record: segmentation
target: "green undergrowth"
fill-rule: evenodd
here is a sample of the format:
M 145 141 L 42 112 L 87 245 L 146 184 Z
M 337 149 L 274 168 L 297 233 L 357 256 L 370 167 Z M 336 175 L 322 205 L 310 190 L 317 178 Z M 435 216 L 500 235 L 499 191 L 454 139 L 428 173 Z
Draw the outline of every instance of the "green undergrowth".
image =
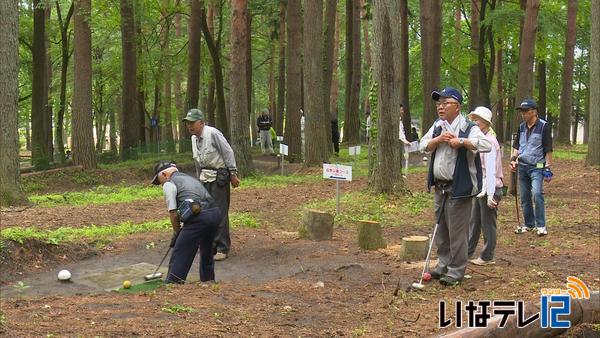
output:
M 171 226 L 168 217 L 160 220 L 141 223 L 124 222 L 116 225 L 100 226 L 93 225 L 82 227 L 63 227 L 53 230 L 44 230 L 33 227 L 21 227 L 17 226 L 4 229 L 0 232 L 0 252 L 6 247 L 4 242 L 9 240 L 23 245 L 27 240 L 35 240 L 54 245 L 59 245 L 69 243 L 78 243 L 85 242 L 96 246 L 101 247 L 117 239 L 125 237 L 133 234 L 154 231 L 170 230 Z M 230 224 L 231 228 L 257 228 L 261 227 L 261 221 L 256 217 L 249 213 L 230 213 Z
M 125 186 L 121 185 L 111 186 L 102 186 L 102 185 L 86 191 L 78 192 L 68 192 L 61 194 L 55 194 L 33 195 L 29 197 L 30 201 L 42 207 L 52 207 L 62 205 L 80 205 L 101 204 L 127 202 L 149 199 L 156 199 L 162 197 L 162 189 L 152 185 L 135 185 Z
M 267 188 L 272 188 L 285 187 L 289 185 L 306 184 L 314 183 L 322 180 L 322 175 L 291 175 L 287 176 L 275 175 L 270 176 L 256 175 L 257 176 L 252 176 L 242 179 L 241 185 L 238 189 Z
M 417 218 L 428 208 L 433 208 L 433 200 L 432 195 L 422 192 L 416 193 L 411 196 L 403 196 L 399 197 L 381 194 L 377 195 L 361 192 L 354 192 L 343 194 L 340 199 L 340 214 L 335 217 L 336 224 L 347 226 L 354 224 L 360 220 L 368 220 L 381 222 L 383 225 L 394 226 L 410 221 L 412 225 L 430 224 L 432 220 Z M 303 206 L 309 209 L 317 209 L 335 214 L 336 208 L 336 198 L 315 200 Z
M 164 283 L 162 279 L 154 279 L 156 280 L 152 280 L 137 284 L 132 285 L 129 289 L 126 289 L 122 287 L 116 290 L 117 292 L 122 293 L 140 293 L 151 292 L 160 287 L 164 285 Z
M 163 153 L 159 154 L 153 153 L 148 153 L 141 155 L 135 160 L 129 160 L 115 163 L 105 164 L 101 164 L 98 166 L 102 169 L 112 170 L 127 169 L 142 169 L 151 172 L 154 165 L 160 160 L 168 160 L 173 161 L 178 164 L 192 163 L 192 155 L 190 151 L 186 153 Z
M 563 146 L 554 147 L 553 156 L 554 159 L 558 159 L 578 161 L 584 161 L 586 158 L 588 145 L 578 144 L 577 145 Z
M 165 230 L 171 228 L 168 218 L 156 221 L 151 221 L 137 224 L 129 222 L 124 222 L 119 224 L 107 226 L 100 226 L 92 225 L 78 228 L 70 227 L 63 227 L 53 230 L 44 230 L 33 227 L 11 227 L 4 229 L 0 232 L 0 236 L 3 241 L 11 240 L 20 244 L 28 240 L 36 240 L 50 244 L 57 245 L 66 243 L 85 242 L 101 246 L 114 240 L 120 238 L 133 234 L 157 230 Z

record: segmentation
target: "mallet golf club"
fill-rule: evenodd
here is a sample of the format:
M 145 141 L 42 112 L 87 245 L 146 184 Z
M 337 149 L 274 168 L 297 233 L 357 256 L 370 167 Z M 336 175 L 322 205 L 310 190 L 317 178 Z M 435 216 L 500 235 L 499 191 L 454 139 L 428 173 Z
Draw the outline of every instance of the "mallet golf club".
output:
M 161 260 L 154 273 L 145 275 L 144 278 L 147 281 L 158 279 L 162 277 L 162 273 L 157 271 L 159 270 L 159 269 L 162 265 L 165 259 L 169 253 L 171 249 L 170 245 L 167 251 Z
M 430 257 L 438 226 L 444 211 L 447 198 L 447 193 L 443 189 L 442 192 L 443 197 L 442 200 L 442 204 L 436 223 L 433 230 L 429 245 L 428 251 L 423 269 L 420 280 L 417 284 L 416 282 L 411 285 L 414 289 L 420 290 L 424 288 L 423 279 L 424 275 L 428 269 L 429 265 Z

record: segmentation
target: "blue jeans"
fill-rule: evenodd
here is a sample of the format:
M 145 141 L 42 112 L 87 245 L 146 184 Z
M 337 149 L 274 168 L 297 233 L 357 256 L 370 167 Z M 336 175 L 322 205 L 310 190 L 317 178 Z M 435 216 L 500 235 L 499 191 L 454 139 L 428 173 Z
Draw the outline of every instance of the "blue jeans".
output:
M 543 187 L 543 169 L 538 169 L 535 165 L 519 164 L 518 170 L 521 205 L 524 216 L 525 224 L 528 228 L 541 227 L 545 227 L 545 211 Z M 535 205 L 535 212 L 534 209 L 534 203 Z

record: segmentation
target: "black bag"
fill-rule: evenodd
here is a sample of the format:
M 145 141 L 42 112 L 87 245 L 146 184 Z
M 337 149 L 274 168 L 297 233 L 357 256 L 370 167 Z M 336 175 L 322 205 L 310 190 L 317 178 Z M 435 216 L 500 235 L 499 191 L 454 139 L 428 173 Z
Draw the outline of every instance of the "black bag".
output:
M 216 181 L 217 185 L 220 187 L 225 187 L 230 181 L 230 174 L 228 169 L 222 168 L 217 170 Z
M 185 222 L 189 220 L 195 215 L 200 214 L 202 209 L 200 202 L 189 199 L 185 199 L 178 208 L 177 211 L 180 221 Z

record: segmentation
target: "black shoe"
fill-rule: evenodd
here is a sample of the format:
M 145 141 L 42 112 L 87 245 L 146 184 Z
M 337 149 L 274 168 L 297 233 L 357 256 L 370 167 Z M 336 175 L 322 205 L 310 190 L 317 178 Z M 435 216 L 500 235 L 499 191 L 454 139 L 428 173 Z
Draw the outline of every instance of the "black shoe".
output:
M 460 280 L 458 280 L 448 276 L 444 276 L 440 278 L 440 284 L 446 286 L 456 286 L 462 283 L 462 281 Z
M 439 280 L 443 275 L 443 274 L 435 270 L 430 270 L 432 271 L 428 271 L 432 278 L 433 279 Z

